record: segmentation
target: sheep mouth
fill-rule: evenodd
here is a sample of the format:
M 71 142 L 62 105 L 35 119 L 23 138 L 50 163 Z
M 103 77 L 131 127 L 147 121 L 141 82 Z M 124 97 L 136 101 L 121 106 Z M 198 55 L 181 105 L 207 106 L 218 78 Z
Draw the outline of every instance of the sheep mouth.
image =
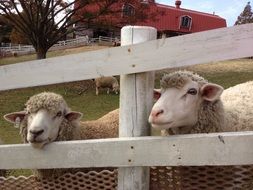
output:
M 48 143 L 48 140 L 33 140 L 35 139 L 28 141 L 30 145 L 31 143 L 32 147 L 41 149 L 44 145 Z
M 151 123 L 152 127 L 156 129 L 167 129 L 172 127 L 173 121 L 169 122 L 155 122 Z
M 38 140 L 32 139 L 34 140 L 29 140 L 29 143 L 41 143 L 46 142 L 42 140 Z
M 40 143 L 30 143 L 32 147 L 38 149 L 42 149 L 46 143 L 42 143 L 44 142 Z

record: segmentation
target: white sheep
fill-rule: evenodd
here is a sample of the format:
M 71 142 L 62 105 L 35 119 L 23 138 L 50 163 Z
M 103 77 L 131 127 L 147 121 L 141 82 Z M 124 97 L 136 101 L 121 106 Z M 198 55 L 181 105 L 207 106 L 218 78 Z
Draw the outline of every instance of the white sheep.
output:
M 164 76 L 161 81 L 161 89 L 155 93 L 159 95 L 157 101 L 153 107 L 149 117 L 149 121 L 154 129 L 161 129 L 163 136 L 178 134 L 207 133 L 214 132 L 242 131 L 253 130 L 253 81 L 248 82 L 234 86 L 224 91 L 222 87 L 216 84 L 210 83 L 202 77 L 189 71 L 178 71 Z M 184 189 L 183 179 L 185 174 L 184 169 L 177 168 L 178 174 L 182 180 L 180 189 Z M 233 166 L 234 171 L 243 171 L 250 172 L 246 169 L 238 166 Z M 236 175 L 232 173 L 230 174 L 226 173 L 226 176 L 234 180 Z M 242 184 L 242 189 L 245 189 L 247 184 Z M 205 168 L 207 174 L 208 176 L 209 167 Z M 225 170 L 220 166 L 221 171 Z M 195 170 L 198 168 L 196 165 Z M 197 178 L 200 176 L 194 176 Z
M 156 128 L 165 130 L 170 134 L 206 133 L 212 132 L 233 131 L 240 131 L 253 130 L 253 81 L 248 82 L 229 88 L 223 92 L 223 88 L 216 84 L 210 83 L 202 77 L 189 71 L 178 71 L 164 76 L 161 82 L 161 86 L 160 97 L 153 107 L 149 117 L 149 121 L 155 129 Z
M 81 138 L 84 139 L 90 139 L 109 138 L 114 138 L 118 137 L 119 131 L 119 109 L 116 109 L 108 113 L 102 117 L 96 120 L 88 121 L 81 121 L 81 128 L 83 128 L 83 130 L 81 130 Z
M 114 120 L 106 120 L 107 116 L 103 116 L 105 119 L 101 118 L 96 121 L 88 121 L 80 122 L 80 118 L 82 117 L 82 113 L 71 111 L 67 104 L 61 95 L 56 94 L 51 92 L 45 92 L 33 96 L 26 102 L 24 111 L 11 113 L 5 115 L 4 118 L 8 121 L 16 125 L 20 125 L 20 133 L 24 142 L 25 143 L 29 143 L 35 148 L 41 149 L 47 144 L 51 142 L 58 141 L 63 141 L 87 139 L 105 138 L 109 138 L 118 137 L 118 119 Z M 47 178 L 59 176 L 67 171 L 68 172 L 72 172 L 72 170 L 54 169 L 41 169 L 36 171 L 36 176 L 43 177 Z M 111 113 L 109 113 L 107 117 L 110 117 Z M 73 170 L 74 173 L 77 170 Z
M 119 91 L 119 85 L 118 81 L 115 77 L 111 76 L 108 77 L 100 77 L 95 79 L 96 91 L 96 95 L 100 94 L 99 93 L 99 89 L 102 88 L 107 88 L 107 94 L 109 94 L 111 88 L 117 95 Z

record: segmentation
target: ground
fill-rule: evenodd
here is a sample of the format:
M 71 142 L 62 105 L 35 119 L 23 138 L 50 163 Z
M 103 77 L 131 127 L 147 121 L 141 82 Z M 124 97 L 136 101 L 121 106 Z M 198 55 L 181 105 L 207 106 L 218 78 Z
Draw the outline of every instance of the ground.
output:
M 21 110 L 24 108 L 24 104 L 31 95 L 45 91 L 52 91 L 63 95 L 72 110 L 78 111 L 84 113 L 83 120 L 90 120 L 98 118 L 112 110 L 118 108 L 119 104 L 119 95 L 112 94 L 107 95 L 105 91 L 98 96 L 95 95 L 94 81 L 90 80 L 61 84 L 15 90 L 12 90 L 0 92 L 0 138 L 7 144 L 21 143 L 18 130 L 4 120 L 2 116 L 7 113 Z M 253 59 L 240 59 L 236 60 L 233 60 L 215 63 L 204 64 L 181 68 L 179 69 L 184 69 L 191 70 L 198 73 L 206 78 L 211 82 L 219 84 L 226 88 L 246 81 L 253 80 Z M 72 49 L 53 52 L 50 52 L 48 57 L 63 55 L 104 48 L 106 48 L 99 46 L 84 47 Z M 28 56 L 24 56 L 0 59 L 0 65 L 9 64 L 35 59 L 35 55 L 30 55 Z M 159 71 L 156 72 L 156 87 L 159 87 L 159 81 L 163 74 L 177 69 L 171 69 Z M 154 132 L 154 134 L 158 134 L 160 132 Z

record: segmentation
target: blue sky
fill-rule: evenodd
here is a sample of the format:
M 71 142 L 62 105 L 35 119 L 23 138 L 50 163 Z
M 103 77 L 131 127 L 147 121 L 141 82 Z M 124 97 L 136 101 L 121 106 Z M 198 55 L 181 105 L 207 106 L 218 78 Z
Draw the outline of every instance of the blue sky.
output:
M 195 10 L 212 14 L 214 12 L 221 17 L 226 19 L 227 23 L 227 26 L 233 26 L 239 15 L 243 10 L 247 3 L 249 1 L 251 2 L 251 6 L 253 6 L 253 1 L 248 0 L 182 0 L 181 8 L 182 7 L 183 8 Z M 160 3 L 174 6 L 175 2 L 175 0 L 156 0 L 157 3 Z

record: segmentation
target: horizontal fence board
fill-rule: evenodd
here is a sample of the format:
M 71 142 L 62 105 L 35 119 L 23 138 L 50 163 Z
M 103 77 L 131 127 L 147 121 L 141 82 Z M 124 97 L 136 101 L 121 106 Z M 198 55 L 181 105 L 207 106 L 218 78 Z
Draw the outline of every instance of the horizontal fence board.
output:
M 111 166 L 115 167 L 150 166 L 188 166 L 193 165 L 197 166 L 206 165 L 244 165 L 253 164 L 253 151 L 252 147 L 253 141 L 253 132 L 239 132 L 235 133 L 198 134 L 194 135 L 185 135 L 166 137 L 141 137 L 106 139 L 52 143 L 41 150 L 35 149 L 28 144 L 18 145 L 4 145 L 0 146 L 0 169 L 37 168 L 50 168 L 93 167 L 107 167 Z
M 40 60 L 4 66 L 0 66 L 0 90 L 3 90 L 35 86 L 89 79 L 100 76 L 104 76 L 135 73 L 189 65 L 246 57 L 253 56 L 253 23 L 243 25 L 207 31 L 176 37 L 151 41 L 140 44 L 122 47 L 110 48 L 91 52 L 87 52 Z

